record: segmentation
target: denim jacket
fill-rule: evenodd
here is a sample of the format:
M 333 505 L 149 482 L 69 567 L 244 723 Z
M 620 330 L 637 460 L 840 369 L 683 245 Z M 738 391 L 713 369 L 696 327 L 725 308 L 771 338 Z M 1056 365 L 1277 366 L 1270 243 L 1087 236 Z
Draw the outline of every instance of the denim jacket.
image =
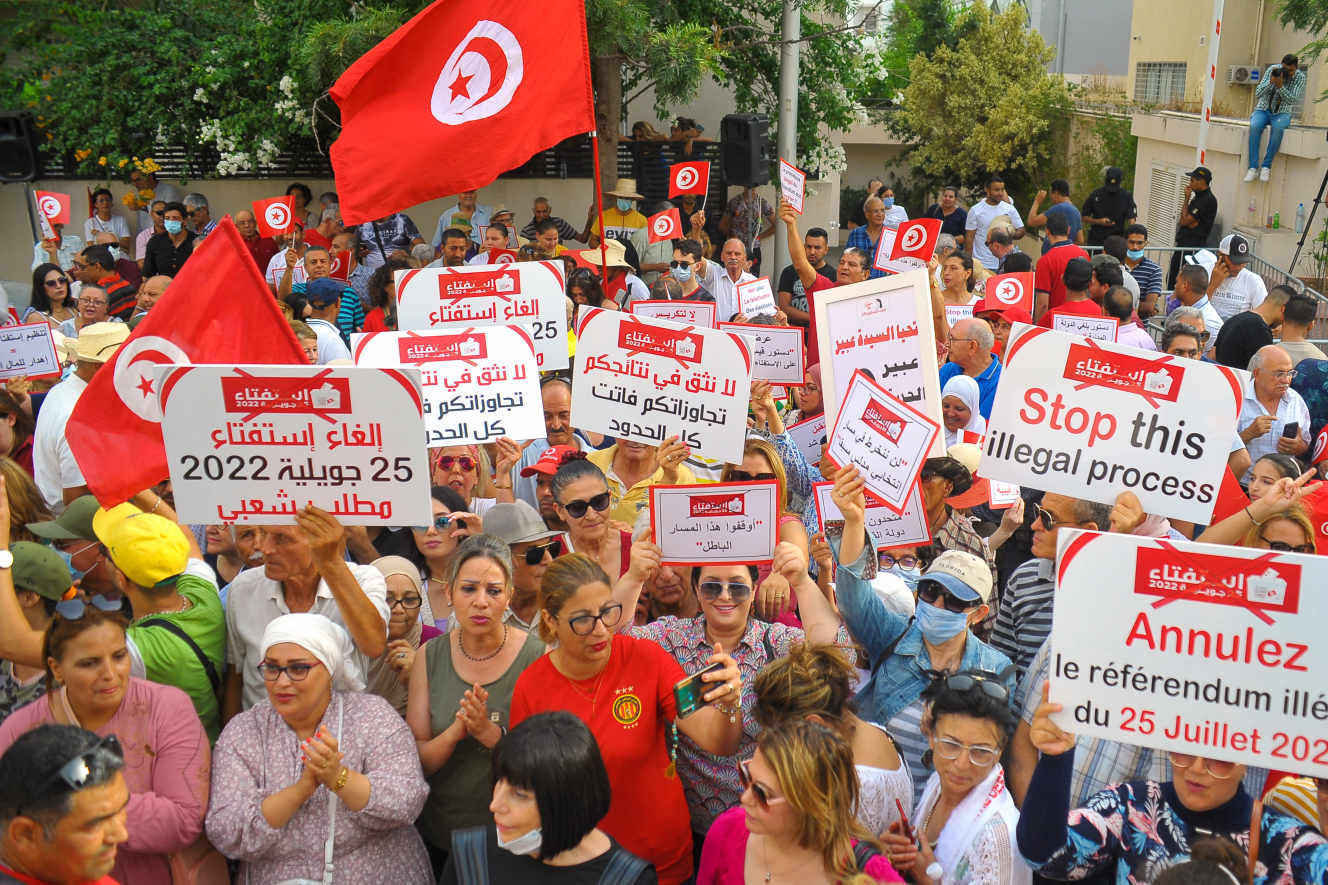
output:
M 929 683 L 930 657 L 917 622 L 888 610 L 873 590 L 869 580 L 876 574 L 876 558 L 870 538 L 855 562 L 840 565 L 836 573 L 835 589 L 841 613 L 850 632 L 874 665 L 870 680 L 857 695 L 860 716 L 873 722 L 886 723 L 920 696 Z M 1017 713 L 1014 671 L 1007 656 L 979 639 L 969 630 L 960 665 L 961 670 L 975 669 L 998 673 L 1009 670 L 1005 679 L 1011 708 Z M 833 530 L 827 533 L 837 560 L 842 538 Z M 894 650 L 883 662 L 875 664 L 897 638 Z

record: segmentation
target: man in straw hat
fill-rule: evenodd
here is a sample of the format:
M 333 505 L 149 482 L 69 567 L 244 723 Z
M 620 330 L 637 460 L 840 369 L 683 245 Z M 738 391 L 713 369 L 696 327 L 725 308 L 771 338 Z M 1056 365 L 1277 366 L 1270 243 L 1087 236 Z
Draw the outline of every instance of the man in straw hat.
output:
M 603 221 L 608 238 L 626 243 L 632 240 L 637 231 L 643 230 L 647 223 L 646 217 L 636 209 L 636 202 L 646 198 L 637 191 L 636 180 L 631 178 L 620 178 L 613 189 L 605 192 L 605 196 L 615 198 L 613 206 L 604 206 Z M 589 246 L 598 247 L 600 243 L 600 220 L 596 218 L 590 229 Z
M 83 327 L 78 336 L 74 351 L 76 366 L 75 371 L 49 391 L 41 408 L 34 435 L 34 472 L 37 485 L 51 513 L 58 515 L 67 503 L 88 492 L 87 484 L 65 438 L 65 426 L 78 400 L 98 370 L 111 359 L 129 335 L 129 326 L 117 321 L 96 323 Z

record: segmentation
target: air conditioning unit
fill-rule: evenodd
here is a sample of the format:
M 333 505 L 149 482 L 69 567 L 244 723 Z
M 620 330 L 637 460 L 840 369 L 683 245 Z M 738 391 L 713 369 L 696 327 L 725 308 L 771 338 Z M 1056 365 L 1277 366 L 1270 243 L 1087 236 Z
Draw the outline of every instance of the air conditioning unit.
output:
M 1255 85 L 1260 81 L 1261 71 L 1256 65 L 1230 65 L 1228 71 L 1227 83 L 1241 85 Z

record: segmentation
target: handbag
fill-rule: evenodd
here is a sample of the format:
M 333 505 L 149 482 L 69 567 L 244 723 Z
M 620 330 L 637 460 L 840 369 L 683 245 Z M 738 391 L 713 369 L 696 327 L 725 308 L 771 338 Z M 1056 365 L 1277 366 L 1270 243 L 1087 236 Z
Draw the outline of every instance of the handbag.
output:
M 173 885 L 231 885 L 227 859 L 212 846 L 205 835 L 201 835 L 194 843 L 182 850 L 168 855 L 167 859 Z

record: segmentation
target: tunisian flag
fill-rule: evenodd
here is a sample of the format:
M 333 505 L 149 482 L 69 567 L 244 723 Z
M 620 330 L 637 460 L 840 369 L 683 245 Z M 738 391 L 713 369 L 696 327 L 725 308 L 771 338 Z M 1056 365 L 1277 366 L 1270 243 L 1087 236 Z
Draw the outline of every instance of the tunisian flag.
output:
M 218 364 L 303 364 L 306 358 L 253 261 L 229 215 L 199 245 L 171 283 L 167 291 L 108 363 L 101 367 L 80 398 L 67 423 L 65 436 L 92 492 L 104 506 L 111 507 L 166 478 L 168 467 L 162 436 L 154 370 L 159 365 Z
M 417 203 L 484 186 L 537 153 L 569 137 L 595 128 L 583 0 L 437 0 L 359 59 L 334 84 L 330 92 L 341 112 L 343 130 L 331 150 L 343 219 L 347 225 L 379 219 Z

